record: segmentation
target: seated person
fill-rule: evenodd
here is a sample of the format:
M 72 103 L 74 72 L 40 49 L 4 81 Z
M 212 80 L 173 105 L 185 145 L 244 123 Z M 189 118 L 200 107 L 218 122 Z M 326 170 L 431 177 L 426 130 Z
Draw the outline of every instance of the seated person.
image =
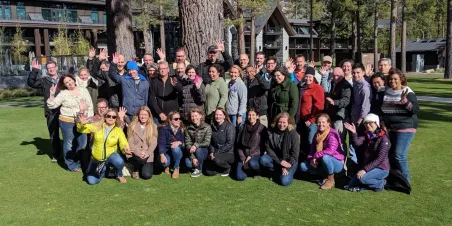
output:
M 177 179 L 179 175 L 179 170 L 180 162 L 182 158 L 182 149 L 184 149 L 185 142 L 184 135 L 184 130 L 182 121 L 180 113 L 172 111 L 168 115 L 168 119 L 167 125 L 159 128 L 159 133 L 158 137 L 160 160 L 161 165 L 165 168 L 164 172 L 167 174 L 170 174 L 170 169 L 171 159 L 174 163 L 174 170 L 172 176 L 173 179 Z

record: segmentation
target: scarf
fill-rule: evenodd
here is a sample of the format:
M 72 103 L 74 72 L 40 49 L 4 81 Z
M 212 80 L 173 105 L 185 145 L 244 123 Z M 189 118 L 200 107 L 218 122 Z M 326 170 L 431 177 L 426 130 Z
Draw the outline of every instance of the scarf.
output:
M 257 133 L 257 131 L 260 125 L 259 121 L 258 120 L 254 126 L 252 126 L 246 122 L 244 125 L 244 126 L 242 134 L 241 143 L 244 147 L 251 148 L 251 146 L 253 142 L 256 137 Z
M 330 132 L 330 128 L 329 128 L 322 133 L 320 133 L 320 131 L 317 133 L 315 138 L 317 143 L 316 146 L 316 152 L 320 152 L 323 151 L 323 142 L 329 134 Z

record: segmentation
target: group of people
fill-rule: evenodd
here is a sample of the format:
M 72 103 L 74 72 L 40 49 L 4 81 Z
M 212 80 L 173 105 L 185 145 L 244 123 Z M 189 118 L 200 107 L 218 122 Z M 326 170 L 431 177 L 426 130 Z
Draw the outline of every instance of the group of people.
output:
M 399 169 L 406 183 L 411 182 L 407 159 L 408 150 L 417 128 L 419 106 L 414 93 L 407 85 L 407 79 L 401 71 L 391 67 L 391 59 L 381 59 L 378 66 L 379 72 L 349 60 L 344 60 L 337 68 L 332 67 L 333 59 L 328 56 L 323 57 L 320 68 L 316 69 L 313 62 L 306 63 L 305 57 L 301 55 L 288 59 L 282 66 L 278 66 L 277 58 L 257 52 L 255 65 L 249 65 L 248 54 L 241 54 L 236 64 L 225 50 L 222 41 L 217 41 L 214 45 L 208 47 L 206 61 L 196 66 L 190 64 L 182 47 L 176 51 L 176 62 L 169 64 L 163 51 L 157 50 L 160 60 L 155 63 L 152 54 L 145 54 L 141 67 L 134 61 L 128 61 L 118 53 L 114 53 L 109 63 L 106 49 L 102 49 L 97 56 L 94 49 L 90 50 L 86 67 L 79 69 L 77 76 L 67 74 L 59 75 L 57 64 L 51 60 L 45 64 L 48 76 L 37 78 L 41 65 L 34 60 L 28 80 L 29 87 L 43 89 L 45 102 L 45 115 L 52 145 L 54 163 L 62 156 L 69 171 L 84 171 L 88 184 L 98 184 L 104 176 L 109 166 L 113 167 L 117 178 L 122 184 L 127 182 L 123 174 L 125 164 L 130 165 L 133 179 L 151 179 L 157 167 L 173 178 L 179 178 L 181 166 L 191 170 L 191 177 L 220 175 L 228 177 L 232 171 L 234 180 L 242 181 L 249 177 L 267 176 L 283 186 L 290 185 L 298 168 L 302 175 L 315 174 L 320 176 L 319 187 L 327 191 L 335 186 L 335 175 L 349 171 L 354 174 L 346 189 L 357 192 L 366 189 L 383 191 L 390 168 Z M 63 136 L 63 149 L 60 144 L 59 128 Z M 225 71 L 229 73 L 230 81 L 226 81 Z M 351 143 L 346 145 L 347 132 Z M 224 60 L 217 59 L 220 54 Z

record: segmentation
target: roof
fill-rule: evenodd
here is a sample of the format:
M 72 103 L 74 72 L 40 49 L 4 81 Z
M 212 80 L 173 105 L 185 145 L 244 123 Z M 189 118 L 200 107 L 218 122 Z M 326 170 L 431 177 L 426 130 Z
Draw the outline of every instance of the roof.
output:
M 310 38 L 310 34 L 309 30 L 310 26 L 310 20 L 301 18 L 302 19 L 288 19 L 289 22 L 293 28 L 296 33 L 295 37 Z M 314 28 L 314 26 L 313 28 L 313 38 L 317 38 L 318 36 L 318 34 Z M 313 26 L 320 22 L 321 21 L 313 21 Z
M 438 38 L 434 39 L 423 39 L 411 40 L 407 41 L 406 46 L 406 51 L 409 52 L 427 52 L 434 51 L 436 52 L 442 50 L 446 45 L 446 39 L 444 38 Z M 401 46 L 396 47 L 396 52 L 401 52 Z
M 257 16 L 255 22 L 256 34 L 259 34 L 264 28 L 268 21 L 273 14 L 276 18 L 279 24 L 281 24 L 287 32 L 289 36 L 293 36 L 297 34 L 296 33 L 293 29 L 288 20 L 283 13 L 281 5 L 278 3 L 273 2 L 269 3 L 269 10 L 261 15 Z M 250 17 L 246 10 L 245 12 L 244 10 L 244 14 L 245 19 Z

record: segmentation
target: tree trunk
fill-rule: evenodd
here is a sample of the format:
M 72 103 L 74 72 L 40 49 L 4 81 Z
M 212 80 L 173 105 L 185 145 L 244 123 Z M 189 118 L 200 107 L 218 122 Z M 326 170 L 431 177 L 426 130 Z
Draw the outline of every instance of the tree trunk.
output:
M 125 57 L 126 61 L 131 59 L 136 56 L 135 49 L 133 48 L 134 44 L 134 38 L 132 28 L 132 19 L 131 4 L 130 0 L 106 0 L 107 16 L 107 32 L 108 36 L 107 43 L 109 55 L 112 56 L 114 52 L 118 52 Z
M 310 61 L 314 61 L 313 50 L 314 46 L 313 37 L 313 0 L 310 0 L 310 27 L 309 31 L 310 35 L 310 46 L 309 51 L 310 49 L 308 60 Z
M 163 10 L 162 6 L 158 7 L 160 8 L 160 47 L 163 52 L 167 51 L 166 50 L 165 29 L 165 19 L 163 14 Z
M 447 35 L 446 54 L 445 71 L 444 78 L 447 79 L 452 79 L 452 66 L 451 68 L 452 62 L 452 0 L 448 0 L 447 3 Z
M 357 60 L 356 57 L 358 41 L 357 36 L 357 26 L 356 15 L 352 16 L 352 59 L 356 61 Z M 357 13 L 355 12 L 354 12 L 352 13 Z
M 335 65 L 334 63 L 336 59 L 335 53 L 336 43 L 336 25 L 335 21 L 336 15 L 336 10 L 334 7 L 334 1 L 330 1 L 331 7 L 331 33 L 330 44 L 331 56 L 333 60 L 333 65 Z
M 356 30 L 357 38 L 356 36 L 357 47 L 357 51 L 356 55 L 358 56 L 354 57 L 360 62 L 362 61 L 361 54 L 362 56 L 361 43 L 361 29 L 360 12 L 360 7 L 361 1 L 359 0 L 357 0 L 357 4 L 356 19 Z M 367 61 L 366 64 L 368 63 Z
M 391 43 L 390 52 L 392 63 L 392 67 L 396 67 L 396 31 L 397 13 L 398 9 L 397 8 L 398 4 L 398 0 L 391 0 Z
M 239 6 L 240 2 L 241 1 L 237 0 L 237 10 L 240 21 L 238 28 L 238 32 L 239 34 L 238 36 L 239 40 L 239 44 L 240 54 L 245 53 L 246 53 L 245 39 L 244 26 L 245 22 L 242 8 Z
M 188 57 L 193 64 L 198 64 L 206 60 L 206 51 L 209 45 L 215 44 L 215 40 L 221 40 L 223 37 L 223 19 L 222 15 L 223 11 L 223 6 L 222 1 L 189 0 L 179 0 L 180 19 L 180 23 L 182 39 L 182 43 L 186 48 Z
M 374 46 L 374 64 L 373 62 L 374 67 L 374 71 L 377 72 L 378 70 L 378 32 L 378 1 L 375 1 L 374 8 Z
M 146 28 L 143 31 L 143 35 L 145 48 L 145 52 L 148 53 L 152 53 L 152 43 L 151 39 L 152 35 L 150 31 L 150 29 Z
M 255 16 L 251 16 L 251 20 L 250 37 L 250 65 L 254 65 L 255 59 L 256 45 L 255 41 L 256 37 L 255 30 L 255 21 L 256 17 Z
M 405 12 L 406 10 L 406 0 L 403 0 L 402 3 L 402 25 L 401 44 L 401 69 L 402 73 L 406 73 L 406 48 L 407 24 Z

